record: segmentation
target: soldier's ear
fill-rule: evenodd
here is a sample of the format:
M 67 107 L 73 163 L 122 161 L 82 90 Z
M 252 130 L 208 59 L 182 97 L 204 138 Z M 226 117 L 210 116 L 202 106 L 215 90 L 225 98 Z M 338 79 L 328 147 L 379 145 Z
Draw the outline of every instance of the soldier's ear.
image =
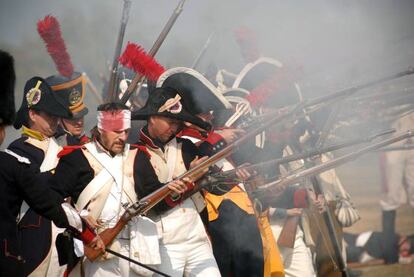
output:
M 149 122 L 147 123 L 154 124 L 154 116 L 149 116 L 147 121 Z
M 35 124 L 38 114 L 38 112 L 32 109 L 29 109 L 28 112 L 28 121 L 30 122 L 28 122 L 30 126 L 27 127 L 31 127 L 31 124 L 32 126 L 34 122 Z

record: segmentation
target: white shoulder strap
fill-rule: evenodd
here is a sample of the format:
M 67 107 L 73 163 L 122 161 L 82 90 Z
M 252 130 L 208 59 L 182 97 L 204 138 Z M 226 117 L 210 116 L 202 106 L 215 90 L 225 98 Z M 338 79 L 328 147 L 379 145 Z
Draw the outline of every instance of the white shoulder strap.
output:
M 93 198 L 100 192 L 103 194 L 109 194 L 110 189 L 113 183 L 113 178 L 109 173 L 109 172 L 105 170 L 101 170 L 93 179 L 83 190 L 79 196 L 79 197 L 77 201 L 76 206 L 79 211 L 85 208 L 89 201 Z
M 57 155 L 61 149 L 61 146 L 59 146 L 55 138 L 51 137 L 50 139 L 49 137 L 49 142 L 47 151 L 46 151 L 44 159 L 40 167 L 40 171 L 43 172 L 48 171 L 55 168 L 56 167 L 59 160 L 57 156 Z
M 136 196 L 134 187 L 126 176 L 123 176 L 122 165 L 119 169 L 119 162 L 124 163 L 124 158 L 128 157 L 129 151 L 129 145 L 127 144 L 123 155 L 120 155 L 112 159 L 105 153 L 99 153 L 94 143 L 89 143 L 84 145 L 90 155 L 102 165 L 102 169 L 88 185 L 84 189 L 78 199 L 76 206 L 79 210 L 84 209 L 92 199 L 96 200 L 91 208 L 92 217 L 97 218 L 102 210 L 108 197 L 114 181 L 119 184 L 122 189 L 130 200 L 132 202 L 136 202 Z
M 122 155 L 116 155 L 115 157 L 111 158 L 108 154 L 103 152 L 99 152 L 96 146 L 96 143 L 88 143 L 84 145 L 90 153 L 102 166 L 110 174 L 111 174 L 115 181 L 119 186 L 122 186 L 123 180 L 122 164 L 128 155 L 129 151 L 129 144 L 125 144 L 125 149 Z M 121 167 L 115 166 L 121 164 Z
M 176 138 L 174 138 L 166 145 L 165 149 L 166 161 L 167 159 L 168 175 L 167 182 L 171 181 L 173 178 L 173 176 L 175 169 L 177 158 L 178 147 Z

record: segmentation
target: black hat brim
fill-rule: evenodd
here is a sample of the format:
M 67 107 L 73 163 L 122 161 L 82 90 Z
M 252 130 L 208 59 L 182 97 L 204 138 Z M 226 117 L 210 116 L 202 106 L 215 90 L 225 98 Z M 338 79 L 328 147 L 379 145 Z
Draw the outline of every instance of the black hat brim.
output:
M 174 114 L 175 113 L 165 112 L 160 112 L 152 110 L 151 110 L 146 106 L 137 111 L 132 112 L 131 119 L 134 120 L 146 120 L 151 116 L 162 116 L 171 118 L 179 120 L 184 122 L 188 122 L 197 126 L 205 130 L 210 130 L 212 126 L 208 123 L 197 117 L 192 115 L 183 108 L 180 113 Z
M 73 112 L 72 117 L 68 118 L 71 119 L 79 119 L 87 115 L 89 111 L 90 110 L 86 107 L 85 106 L 82 110 L 76 113 L 74 113 Z

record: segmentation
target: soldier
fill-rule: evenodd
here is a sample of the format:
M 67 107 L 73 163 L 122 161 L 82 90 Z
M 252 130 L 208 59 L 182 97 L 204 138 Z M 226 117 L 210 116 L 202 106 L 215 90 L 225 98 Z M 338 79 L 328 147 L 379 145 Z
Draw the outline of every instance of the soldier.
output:
M 390 255 L 388 246 L 386 246 L 391 240 L 391 244 L 394 249 L 392 249 L 392 253 L 397 253 L 396 259 L 402 264 L 412 263 L 412 256 L 414 253 L 414 236 L 413 234 L 406 236 L 395 233 L 392 238 L 385 237 L 384 232 L 370 231 L 365 231 L 365 232 L 354 234 L 348 233 L 344 233 L 344 239 L 347 245 L 346 249 L 347 261 L 351 263 L 368 263 L 373 261 L 379 259 L 385 262 Z
M 102 241 L 98 242 L 88 228 L 82 222 L 77 212 L 64 202 L 61 197 L 46 186 L 43 176 L 37 173 L 38 167 L 32 165 L 31 161 L 25 156 L 16 153 L 8 149 L 0 153 L 0 187 L 2 192 L 0 196 L 0 218 L 1 224 L 0 233 L 1 247 L 4 251 L 0 251 L 0 276 L 27 276 L 33 266 L 32 257 L 27 255 L 21 248 L 22 243 L 18 226 L 20 218 L 19 212 L 23 201 L 38 213 L 55 222 L 58 226 L 71 229 L 76 233 L 87 243 L 93 240 L 92 247 L 98 243 L 102 248 Z M 12 57 L 0 50 L 1 83 L 5 85 L 1 91 L 0 114 L 1 143 L 4 136 L 4 128 L 11 123 L 14 117 L 14 84 L 15 80 Z M 57 105 L 53 98 L 46 100 L 51 97 L 47 87 L 41 84 L 37 88 L 37 95 L 40 108 L 47 103 Z M 42 241 L 42 237 L 37 237 L 32 242 L 32 253 L 35 258 L 45 256 L 41 249 L 37 249 L 37 241 Z M 41 78 L 33 78 L 26 83 L 26 88 L 36 87 Z
M 84 75 L 78 72 L 74 72 L 69 78 L 61 75 L 54 75 L 46 78 L 46 80 L 58 97 L 67 105 L 73 116 L 66 118 L 61 118 L 59 123 L 58 132 L 56 136 L 59 140 L 63 140 L 66 145 L 77 145 L 89 142 L 89 138 L 84 134 L 84 118 L 88 112 L 88 109 L 83 102 L 86 88 L 86 81 Z
M 313 179 L 322 184 L 322 193 L 315 195 L 316 185 L 310 182 L 305 183 L 305 194 L 310 201 L 282 201 L 288 203 L 287 209 L 297 214 L 302 213 L 296 208 L 305 208 L 309 203 L 313 210 L 308 209 L 301 216 L 301 228 L 297 228 L 296 238 L 293 248 L 281 247 L 281 252 L 284 260 L 286 276 L 314 276 L 316 271 L 319 274 L 341 274 L 334 271 L 331 261 L 334 254 L 328 239 L 322 237 L 326 225 L 319 214 L 326 211 L 328 200 L 330 205 L 335 206 L 335 201 L 340 201 L 339 209 L 347 209 L 352 216 L 339 217 L 343 226 L 349 226 L 359 219 L 358 214 L 350 203 L 349 196 L 343 188 L 334 170 L 330 171 L 320 174 L 319 179 Z M 232 87 L 239 87 L 251 91 L 246 97 L 257 112 L 264 111 L 295 104 L 300 101 L 301 95 L 297 84 L 292 84 L 290 78 L 283 70 L 282 64 L 276 60 L 268 58 L 261 58 L 256 61 L 245 66 L 235 81 Z M 298 120 L 292 124 L 286 124 L 280 128 L 267 130 L 264 136 L 258 141 L 265 155 L 259 154 L 265 159 L 274 158 L 286 154 L 290 154 L 294 151 L 302 151 L 303 142 L 312 143 L 314 131 L 309 118 Z M 281 233 L 284 218 L 273 219 L 272 229 L 276 235 Z M 293 189 L 282 197 L 289 199 L 300 198 L 303 189 Z M 313 269 L 313 260 L 310 249 L 317 251 L 317 269 Z M 295 169 L 303 166 L 303 162 L 296 164 L 290 162 L 289 166 Z M 278 201 L 270 204 L 276 208 L 276 213 L 282 202 Z M 339 233 L 340 225 L 335 223 L 335 232 Z M 321 229 L 315 220 L 320 220 L 323 226 Z M 298 206 L 290 206 L 295 203 L 303 203 Z M 341 247 L 341 239 L 335 243 Z M 329 159 L 325 154 L 321 159 Z
M 141 176 L 137 176 L 144 166 L 140 160 L 147 156 L 145 148 L 132 146 L 126 142 L 131 125 L 131 116 L 128 107 L 119 103 L 107 103 L 99 106 L 97 116 L 98 122 L 93 141 L 83 145 L 65 147 L 60 154 L 61 158 L 51 182 L 53 187 L 64 197 L 71 197 L 77 209 L 90 220 L 99 232 L 112 227 L 118 222 L 126 207 L 137 201 L 135 187 L 142 182 Z M 153 232 L 151 238 L 147 238 L 147 244 L 139 244 L 138 249 L 134 248 L 137 243 L 133 240 L 137 237 L 132 234 L 141 231 L 140 225 L 135 222 L 130 223 L 118 235 L 109 247 L 113 250 L 130 257 L 151 265 L 159 265 L 158 239 L 155 225 L 151 225 L 146 229 L 149 233 Z M 149 273 L 144 270 L 134 267 L 127 261 L 111 255 L 107 255 L 94 261 L 84 260 L 83 265 L 86 276 L 139 276 Z M 84 249 L 81 243 L 75 241 L 75 253 L 79 257 L 84 256 Z M 146 245 L 154 245 L 152 249 L 142 248 Z
M 248 101 L 254 113 L 264 113 L 298 102 L 297 95 L 288 84 L 282 71 L 282 63 L 274 59 L 263 57 L 248 64 L 243 68 L 233 84 L 233 88 L 238 88 L 242 93 L 243 89 L 247 91 L 243 97 L 240 92 L 238 97 L 242 97 Z M 268 128 L 267 130 L 256 137 L 256 148 L 245 155 L 251 160 L 258 162 L 282 157 L 284 150 L 297 135 L 292 133 L 294 129 L 288 124 L 281 126 Z M 300 227 L 292 231 L 296 233 L 294 244 L 289 247 L 279 244 L 280 253 L 282 257 L 284 268 L 284 272 L 286 276 L 316 276 L 313 264 L 311 251 L 305 242 L 303 229 Z M 302 207 L 296 204 L 304 201 L 293 201 L 303 195 L 303 190 L 297 187 L 290 187 L 280 196 L 269 199 L 260 199 L 263 205 L 269 207 L 269 218 L 274 236 L 279 240 L 280 233 L 284 225 L 285 217 L 285 209 L 299 217 L 303 217 L 300 208 Z M 281 170 L 279 168 L 264 169 L 262 173 L 266 179 L 274 179 L 279 177 Z M 247 157 L 240 157 L 244 160 Z
M 58 161 L 57 154 L 62 148 L 54 137 L 57 131 L 58 121 L 60 117 L 70 117 L 70 112 L 57 98 L 45 80 L 39 77 L 35 77 L 26 82 L 22 104 L 18 111 L 14 126 L 17 129 L 22 128 L 22 136 L 10 144 L 8 149 L 20 155 L 28 158 L 33 166 L 43 172 L 52 171 L 55 167 Z M 22 250 L 25 255 L 32 258 L 24 264 L 28 274 L 35 269 L 43 272 L 49 265 L 49 261 L 52 256 L 56 258 L 55 262 L 50 264 L 54 266 L 57 266 L 57 253 L 54 246 L 50 252 L 50 246 L 55 244 L 51 239 L 51 224 L 49 220 L 43 219 L 30 208 L 27 203 L 23 202 L 20 214 L 19 228 L 22 238 Z
M 220 272 L 224 276 L 269 276 L 271 271 L 273 276 L 277 276 L 277 269 L 271 269 L 269 263 L 270 259 L 268 254 L 271 243 L 264 234 L 261 220 L 256 217 L 255 211 L 242 183 L 229 187 L 220 187 L 220 189 L 205 189 L 204 194 L 206 202 L 208 216 L 207 229 L 211 239 L 214 253 Z M 183 99 L 184 105 L 189 108 L 190 112 L 209 122 L 217 122 L 214 118 L 216 113 L 228 115 L 231 119 L 234 112 L 231 104 L 209 81 L 196 71 L 188 68 L 181 67 L 168 70 L 162 74 L 157 85 L 173 87 L 185 95 Z M 216 130 L 204 132 L 195 126 L 185 128 L 179 135 L 183 138 L 188 138 L 196 144 L 203 155 L 211 156 L 245 133 L 242 129 L 235 129 L 221 123 Z M 224 171 L 235 168 L 231 158 L 219 161 L 216 165 Z M 274 250 L 275 261 L 279 266 L 279 274 L 283 273 L 279 255 Z M 243 179 L 249 175 L 245 172 L 241 172 Z M 273 239 L 273 247 L 277 246 Z M 183 78 L 187 81 L 182 82 Z M 269 226 L 268 230 L 272 233 Z
M 395 227 L 396 213 L 397 208 L 402 204 L 408 203 L 412 207 L 414 207 L 414 177 L 413 173 L 414 157 L 414 150 L 405 150 L 403 151 L 391 151 L 382 153 L 380 157 L 381 173 L 383 188 L 382 196 L 380 202 L 382 210 L 382 231 L 387 243 L 383 246 L 387 249 L 385 257 L 385 263 L 394 263 L 398 262 L 398 252 L 396 247 L 394 247 L 393 242 L 396 235 Z M 409 113 L 393 122 L 392 127 L 399 131 L 405 131 L 414 128 L 414 113 Z M 412 143 L 412 139 L 399 142 L 395 145 L 403 146 L 406 143 Z
M 209 128 L 209 124 L 190 114 L 182 99 L 184 96 L 171 87 L 159 87 L 150 91 L 148 100 L 144 107 L 133 113 L 132 118 L 138 120 L 147 120 L 147 124 L 141 131 L 139 143 L 147 148 L 150 158 L 143 155 L 140 164 L 137 174 L 140 180 L 137 184 L 136 190 L 139 196 L 145 196 L 159 188 L 204 160 L 198 152 L 197 148 L 190 140 L 175 138 L 184 126 L 184 121 L 195 125 L 204 130 Z M 168 197 L 151 210 L 149 217 L 156 222 L 160 239 L 161 271 L 171 276 L 220 276 L 210 243 L 199 214 L 205 207 L 202 196 L 198 193 L 187 199 L 181 199 L 181 194 L 176 194 Z M 178 191 L 182 193 L 191 188 L 190 179 L 184 183 L 179 183 Z

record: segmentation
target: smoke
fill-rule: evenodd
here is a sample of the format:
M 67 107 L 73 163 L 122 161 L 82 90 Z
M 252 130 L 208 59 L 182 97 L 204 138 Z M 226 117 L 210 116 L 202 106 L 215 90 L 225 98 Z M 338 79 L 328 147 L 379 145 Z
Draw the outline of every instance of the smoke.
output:
M 350 0 L 281 1 L 215 0 L 203 1 L 187 0 L 184 9 L 156 56 L 157 60 L 166 67 L 181 66 L 191 66 L 211 32 L 217 32 L 196 69 L 205 74 L 212 66 L 238 73 L 244 65 L 239 46 L 235 41 L 234 30 L 242 25 L 255 31 L 260 55 L 276 58 L 287 66 L 301 69 L 299 80 L 305 98 L 323 94 L 402 70 L 414 64 L 414 32 L 412 15 L 414 11 L 414 2 L 409 0 L 370 0 L 366 1 Z M 35 75 L 45 77 L 56 73 L 53 63 L 36 31 L 36 22 L 48 14 L 56 16 L 60 21 L 63 35 L 76 70 L 86 72 L 98 88 L 102 90 L 103 84 L 100 76 L 109 76 L 108 67 L 112 61 L 120 22 L 123 0 L 60 1 L 46 0 L 29 1 L 19 0 L 8 1 L 2 0 L 0 4 L 0 48 L 10 51 L 15 57 L 17 74 L 16 107 L 20 105 L 25 81 Z M 163 0 L 133 1 L 124 42 L 132 41 L 142 45 L 148 52 L 179 1 Z M 90 93 L 85 101 L 92 111 L 86 119 L 88 129 L 94 124 L 95 99 Z M 16 133 L 9 134 L 6 145 Z

